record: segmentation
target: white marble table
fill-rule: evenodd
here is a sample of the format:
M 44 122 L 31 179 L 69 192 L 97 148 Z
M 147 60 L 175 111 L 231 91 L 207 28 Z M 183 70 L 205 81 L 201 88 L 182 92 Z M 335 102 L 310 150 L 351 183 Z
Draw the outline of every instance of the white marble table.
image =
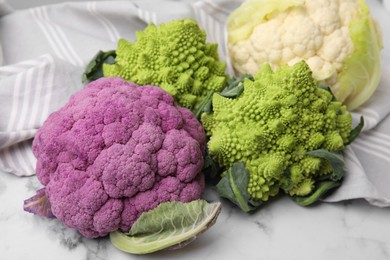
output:
M 308 208 L 302 208 L 285 197 L 279 198 L 252 215 L 245 214 L 225 201 L 223 201 L 223 210 L 217 222 L 211 229 L 185 248 L 174 251 L 166 251 L 144 256 L 129 255 L 118 250 L 112 246 L 108 238 L 91 240 L 82 237 L 75 231 L 67 228 L 55 219 L 46 219 L 23 212 L 23 201 L 33 195 L 40 185 L 35 176 L 21 178 L 0 171 L 0 260 L 81 260 L 177 259 L 270 260 L 368 260 L 390 260 L 390 208 L 380 208 L 372 206 L 364 201 L 350 201 L 342 203 L 324 203 Z M 205 197 L 212 200 L 219 199 L 209 189 Z M 390 35 L 386 32 L 384 36 L 388 43 Z M 387 49 L 383 56 L 388 58 L 390 53 Z M 389 28 L 382 28 L 387 32 Z
M 31 196 L 41 186 L 35 177 L 19 178 L 7 173 L 0 172 L 0 260 L 53 260 L 97 260 L 108 259 L 113 260 L 128 259 L 200 259 L 249 260 L 253 259 L 262 260 L 299 260 L 313 259 L 320 260 L 368 260 L 385 260 L 390 259 L 390 208 L 381 208 L 370 206 L 366 201 L 354 201 L 342 203 L 323 203 L 311 208 L 303 208 L 284 197 L 280 198 L 253 214 L 248 215 L 231 206 L 228 202 L 223 202 L 223 210 L 215 225 L 186 248 L 174 251 L 166 251 L 144 256 L 129 255 L 118 250 L 112 246 L 108 238 L 97 239 L 93 240 L 83 238 L 76 232 L 67 228 L 55 219 L 46 219 L 27 213 L 23 211 L 23 200 Z M 206 198 L 213 200 L 217 199 L 213 192 L 207 191 Z

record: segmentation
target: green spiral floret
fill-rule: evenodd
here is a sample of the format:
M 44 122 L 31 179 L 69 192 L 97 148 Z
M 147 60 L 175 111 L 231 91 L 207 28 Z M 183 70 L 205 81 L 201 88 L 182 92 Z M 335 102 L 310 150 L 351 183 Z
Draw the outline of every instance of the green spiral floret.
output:
M 218 163 L 222 166 L 226 166 L 233 163 L 235 160 L 235 154 L 237 154 L 237 150 L 235 142 L 234 144 L 235 139 L 232 134 L 232 133 L 227 132 L 222 135 L 218 135 L 214 136 L 210 139 L 209 146 L 209 153 L 213 153 L 214 157 Z
M 225 70 L 226 64 L 219 61 L 218 56 L 217 44 L 206 43 L 206 35 L 204 31 L 200 29 L 196 21 L 189 19 L 177 20 L 156 26 L 150 23 L 145 30 L 136 32 L 136 42 L 129 42 L 124 39 L 119 40 L 116 52 L 116 64 L 103 64 L 103 73 L 105 77 L 109 77 L 118 76 L 141 85 L 152 85 L 159 86 L 165 90 L 174 97 L 175 101 L 180 105 L 190 109 L 195 110 L 205 97 L 210 90 L 217 91 L 222 90 L 226 80 Z
M 312 157 L 307 157 L 301 160 L 302 168 L 303 170 L 306 175 L 310 175 L 311 173 L 316 172 L 320 169 L 321 164 L 321 160 L 320 158 Z
M 296 163 L 290 166 L 290 179 L 293 185 L 294 186 L 295 186 L 301 182 L 305 177 L 304 172 L 301 165 L 300 165 Z
M 318 132 L 316 132 L 309 136 L 307 143 L 307 148 L 308 146 L 309 150 L 314 150 L 319 147 L 324 143 L 325 139 L 325 138 L 322 133 Z
M 336 101 L 328 90 L 319 87 L 306 63 L 300 62 L 291 67 L 285 66 L 273 72 L 269 65 L 264 65 L 253 80 L 246 78 L 243 82 L 244 90 L 235 98 L 231 98 L 215 93 L 212 100 L 213 110 L 210 114 L 202 114 L 202 121 L 210 140 L 208 144 L 210 154 L 222 167 L 227 168 L 231 167 L 233 163 L 240 161 L 244 163 L 249 172 L 249 182 L 247 191 L 253 201 L 265 201 L 274 196 L 282 189 L 292 196 L 303 196 L 312 193 L 317 178 L 332 173 L 332 166 L 325 159 L 309 156 L 307 152 L 323 149 L 333 153 L 343 150 L 348 140 L 352 126 L 352 117 L 341 103 Z
M 289 194 L 293 196 L 295 195 L 299 196 L 303 196 L 307 195 L 311 193 L 314 187 L 314 182 L 312 179 L 308 178 L 304 179 L 299 184 L 295 185 L 292 189 L 288 191 Z
M 325 141 L 324 148 L 330 151 L 334 151 L 341 150 L 344 148 L 344 143 L 343 139 L 340 134 L 339 131 L 330 131 L 332 132 L 328 132 L 325 137 Z

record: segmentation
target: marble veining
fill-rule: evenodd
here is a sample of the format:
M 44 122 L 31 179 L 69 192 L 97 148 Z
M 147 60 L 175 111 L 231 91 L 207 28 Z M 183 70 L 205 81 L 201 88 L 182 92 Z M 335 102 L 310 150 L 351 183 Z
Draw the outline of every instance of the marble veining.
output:
M 107 245 L 110 243 L 108 238 L 102 238 L 95 241 L 94 241 L 87 239 L 82 240 L 82 244 L 86 247 L 87 251 L 86 255 L 85 260 L 103 260 L 110 259 L 109 255 L 107 255 Z
M 339 203 L 324 203 L 304 209 L 285 197 L 278 198 L 251 215 L 244 213 L 226 201 L 222 200 L 223 209 L 219 218 L 212 228 L 182 250 L 164 251 L 144 256 L 130 255 L 116 249 L 110 242 L 108 237 L 97 239 L 85 239 L 76 231 L 68 228 L 56 219 L 45 219 L 23 211 L 23 201 L 34 194 L 41 186 L 35 177 L 19 178 L 7 173 L 0 172 L 0 229 L 2 233 L 0 237 L 0 260 L 27 260 L 31 259 L 50 260 L 107 260 L 156 259 L 174 259 L 275 260 L 283 259 L 296 260 L 314 259 L 319 260 L 364 260 L 368 259 L 383 260 L 390 260 L 390 208 L 380 208 L 369 205 L 366 201 L 358 200 Z M 208 188 L 205 195 L 208 200 L 220 200 L 213 189 Z
M 72 229 L 68 228 L 57 220 L 58 219 L 52 219 L 54 220 L 49 220 L 50 222 L 48 226 L 48 232 L 52 233 L 58 240 L 61 245 L 69 250 L 72 250 L 79 246 L 82 242 L 82 238 L 83 238 L 79 233 Z
M 27 191 L 29 191 L 33 193 L 37 191 L 39 189 L 43 187 L 43 185 L 41 184 L 37 178 L 28 178 L 26 182 L 25 188 L 26 186 Z
M 272 229 L 265 223 L 259 220 L 258 220 L 254 221 L 254 222 L 258 228 L 259 228 L 261 232 L 263 232 L 268 235 L 272 234 Z
M 22 207 L 23 200 L 33 194 L 35 188 L 39 188 L 34 177 L 28 178 L 19 178 L 5 174 L 1 179 L 14 189 L 4 189 L 3 198 L 4 204 L 0 212 L 0 228 L 9 234 L 6 240 L 1 242 L 0 249 L 4 257 L 0 259 L 21 259 L 25 256 L 29 259 L 49 259 L 61 252 L 63 259 L 88 259 L 178 259 L 201 259 L 205 257 L 212 259 L 267 259 L 285 259 L 282 257 L 293 256 L 289 259 L 307 259 L 316 256 L 318 251 L 323 255 L 315 259 L 324 259 L 329 256 L 335 259 L 366 259 L 370 256 L 376 256 L 372 259 L 389 259 L 390 224 L 388 220 L 390 216 L 390 210 L 386 208 L 375 208 L 362 201 L 357 201 L 345 203 L 321 204 L 314 208 L 302 208 L 294 204 L 288 199 L 282 198 L 264 207 L 259 211 L 253 214 L 245 214 L 223 200 L 223 210 L 220 217 L 214 227 L 200 237 L 186 248 L 181 250 L 164 252 L 147 256 L 138 256 L 128 255 L 117 250 L 110 244 L 108 238 L 94 240 L 82 238 L 76 231 L 69 229 L 54 219 L 45 219 L 23 212 Z M 30 245 L 21 250 L 16 249 L 20 242 Z M 209 190 L 207 197 L 213 199 L 213 193 Z M 35 234 L 26 238 L 25 232 Z M 305 250 L 298 249 L 304 244 Z

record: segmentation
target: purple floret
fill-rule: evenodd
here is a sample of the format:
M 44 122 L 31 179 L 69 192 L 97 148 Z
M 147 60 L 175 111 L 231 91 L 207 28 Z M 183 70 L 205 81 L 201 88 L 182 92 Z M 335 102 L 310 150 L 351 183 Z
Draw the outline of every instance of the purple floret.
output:
M 102 78 L 89 84 L 84 89 L 73 95 L 68 103 L 60 110 L 50 115 L 35 137 L 33 144 L 33 152 L 37 159 L 37 177 L 46 187 L 45 193 L 51 205 L 52 212 L 57 218 L 68 226 L 76 229 L 86 237 L 95 237 L 104 236 L 113 231 L 119 230 L 127 232 L 142 212 L 155 208 L 159 203 L 178 200 L 186 202 L 201 198 L 204 190 L 204 177 L 202 171 L 205 148 L 205 135 L 202 127 L 191 111 L 175 105 L 172 97 L 159 87 L 149 86 L 138 86 L 118 78 Z

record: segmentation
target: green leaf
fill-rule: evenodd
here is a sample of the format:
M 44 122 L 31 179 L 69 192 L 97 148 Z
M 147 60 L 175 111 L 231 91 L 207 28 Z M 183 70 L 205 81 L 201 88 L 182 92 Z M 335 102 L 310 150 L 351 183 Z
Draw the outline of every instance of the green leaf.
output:
M 332 93 L 330 88 L 329 85 L 323 83 L 319 83 L 318 82 L 317 87 L 327 91 L 331 93 Z
M 284 178 L 283 177 L 282 182 L 280 184 L 280 188 L 286 191 L 291 190 L 293 188 L 294 184 L 291 180 L 291 173 L 289 168 L 287 168 L 286 170 L 285 168 L 284 174 L 283 172 Z
M 302 206 L 307 206 L 311 205 L 316 202 L 320 199 L 327 193 L 331 190 L 336 188 L 340 186 L 341 184 L 340 182 L 328 181 L 324 182 L 320 182 L 320 183 L 316 185 L 318 186 L 314 192 L 307 196 L 295 196 L 290 198 L 297 203 Z
M 240 83 L 240 84 L 234 87 L 235 88 L 229 88 L 231 89 L 226 88 L 219 94 L 222 96 L 232 98 L 236 97 L 240 95 L 244 88 L 244 87 L 243 83 Z
M 200 120 L 202 114 L 205 113 L 211 113 L 212 111 L 212 97 L 214 93 L 214 91 L 209 91 L 204 99 L 199 105 L 193 112 L 198 120 Z
M 330 88 L 329 85 L 322 83 L 318 83 L 317 86 L 319 88 L 325 90 L 331 94 L 332 96 L 332 101 L 337 101 L 337 100 Z
M 337 95 L 339 100 L 343 100 L 349 111 L 352 111 L 362 105 L 370 98 L 377 88 L 380 82 L 382 73 L 381 51 L 383 47 L 382 33 L 378 28 L 374 19 L 372 19 L 367 1 L 355 1 L 359 6 L 360 19 L 352 19 L 348 26 L 349 36 L 352 41 L 354 47 L 352 53 L 345 58 L 342 69 L 338 75 L 338 80 Z
M 364 126 L 364 118 L 362 117 L 361 116 L 359 124 L 353 129 L 352 129 L 348 138 L 348 140 L 346 144 L 347 145 L 351 144 L 360 133 Z
M 103 65 L 104 63 L 109 64 L 114 64 L 115 62 L 116 54 L 115 50 L 113 50 L 106 52 L 100 51 L 94 56 L 87 66 L 82 76 L 82 81 L 83 83 L 87 83 L 91 81 L 93 81 L 99 78 L 104 77 L 103 72 Z
M 110 233 L 110 239 L 113 245 L 124 252 L 135 254 L 145 254 L 150 253 L 164 249 L 176 249 L 184 247 L 196 239 L 198 235 L 204 232 L 214 224 L 221 210 L 221 202 L 208 203 L 204 200 L 196 200 L 191 202 L 185 203 L 177 201 L 162 203 L 154 209 L 143 213 L 137 221 L 133 225 L 128 233 L 123 233 L 118 231 Z
M 253 81 L 254 80 L 253 76 L 249 74 L 245 74 L 244 76 L 240 77 L 233 77 L 227 80 L 227 87 L 220 92 L 219 94 L 224 97 L 233 98 L 234 98 L 240 95 L 242 92 L 244 88 L 244 87 L 243 83 L 245 79 L 249 79 Z
M 252 205 L 248 191 L 247 191 L 249 179 L 249 171 L 245 168 L 245 164 L 241 162 L 237 162 L 232 165 L 232 167 L 225 172 L 223 177 L 216 186 L 217 190 L 221 197 L 228 199 L 239 207 L 245 212 L 249 212 L 255 209 L 261 204 Z
M 206 182 L 210 184 L 211 183 L 214 185 L 220 178 L 221 169 L 216 161 L 213 160 L 209 153 L 208 149 L 206 147 L 206 153 L 204 157 L 204 164 L 202 172 L 203 172 L 206 178 Z
M 343 178 L 345 174 L 345 162 L 342 153 L 330 152 L 324 149 L 321 149 L 308 152 L 307 151 L 307 155 L 315 157 L 324 159 L 330 162 L 334 171 L 330 175 L 321 177 L 317 179 L 316 186 L 313 192 L 307 196 L 293 196 L 292 199 L 297 203 L 302 206 L 307 206 L 311 205 L 323 197 L 327 193 L 331 190 L 336 188 L 340 186 Z
M 307 155 L 315 157 L 324 159 L 330 162 L 333 168 L 333 172 L 332 173 L 329 177 L 330 180 L 334 181 L 338 181 L 342 179 L 344 177 L 345 173 L 345 163 L 343 155 L 339 153 L 334 152 L 330 152 L 324 149 L 321 149 L 312 151 L 306 153 Z
M 254 80 L 253 76 L 249 74 L 245 74 L 244 76 L 240 77 L 232 77 L 227 80 L 226 87 L 219 93 L 218 94 L 224 97 L 233 98 L 239 96 L 242 92 L 244 88 L 243 82 L 246 79 Z M 206 96 L 200 104 L 193 112 L 198 120 L 199 119 L 200 119 L 202 114 L 205 113 L 211 113 L 212 111 L 212 100 L 213 94 L 216 92 L 212 91 L 209 91 Z

